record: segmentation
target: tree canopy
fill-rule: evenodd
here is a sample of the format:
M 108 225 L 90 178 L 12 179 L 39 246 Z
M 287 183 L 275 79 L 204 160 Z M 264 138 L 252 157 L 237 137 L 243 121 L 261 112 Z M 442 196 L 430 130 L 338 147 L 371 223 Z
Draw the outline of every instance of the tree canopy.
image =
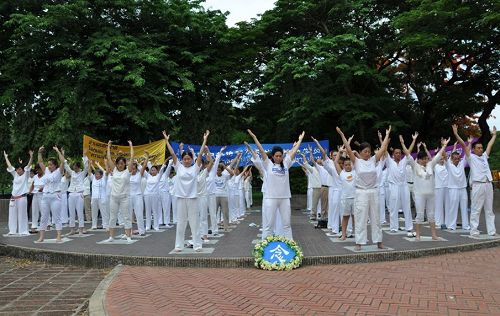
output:
M 28 0 L 24 1 L 7 0 L 0 2 L 0 103 L 3 115 L 0 119 L 1 145 L 11 156 L 26 159 L 28 149 L 57 144 L 74 156 L 80 155 L 83 134 L 124 143 L 129 139 L 141 143 L 158 139 L 163 128 L 169 130 L 175 139 L 196 143 L 201 140 L 202 131 L 208 128 L 212 131 L 211 141 L 219 144 L 240 142 L 246 139 L 245 129 L 250 127 L 265 142 L 291 141 L 304 129 L 308 135 L 339 142 L 334 127 L 340 126 L 360 140 L 376 142 L 376 131 L 392 123 L 395 133 L 408 135 L 416 129 L 429 144 L 450 133 L 450 123 L 463 122 L 463 131 L 489 136 L 486 120 L 498 103 L 499 77 L 499 41 L 500 1 L 412 0 L 277 0 L 274 9 L 265 12 L 260 18 L 228 28 L 224 12 L 204 9 L 201 0 Z M 467 118 L 481 111 L 478 124 Z M 9 183 L 10 179 L 4 173 L 1 183 Z

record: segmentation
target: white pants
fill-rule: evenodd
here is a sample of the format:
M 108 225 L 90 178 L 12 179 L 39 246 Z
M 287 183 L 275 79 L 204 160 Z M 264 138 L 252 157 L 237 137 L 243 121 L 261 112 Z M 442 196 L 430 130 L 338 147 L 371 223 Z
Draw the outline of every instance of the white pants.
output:
M 62 231 L 61 212 L 61 193 L 44 193 L 42 199 L 42 204 L 41 202 L 42 209 L 42 213 L 40 225 L 39 230 L 45 231 L 49 223 L 50 217 L 52 214 L 52 220 L 54 223 L 57 231 Z
M 209 195 L 208 196 L 208 206 L 210 217 L 210 229 L 212 230 L 212 234 L 217 233 L 218 233 L 218 223 L 216 211 L 217 211 L 217 207 L 216 198 L 215 194 L 211 194 Z
M 245 190 L 245 196 L 246 208 L 249 209 L 250 209 L 253 203 L 252 196 L 252 192 L 251 188 Z
M 177 205 L 178 209 L 177 216 L 178 223 L 176 229 L 176 234 L 175 249 L 180 250 L 184 249 L 185 233 L 186 227 L 189 220 L 189 224 L 192 235 L 193 242 L 193 246 L 194 250 L 200 249 L 202 248 L 201 239 L 199 232 L 199 213 L 198 202 L 196 198 L 181 198 L 177 197 Z
M 27 203 L 27 197 L 26 196 L 16 199 L 11 199 L 9 202 L 9 234 L 29 234 L 28 229 Z
M 355 236 L 356 244 L 361 245 L 365 245 L 367 242 L 367 224 L 368 218 L 370 219 L 371 229 L 371 237 L 373 243 L 382 242 L 382 230 L 379 215 L 380 215 L 378 202 L 379 195 L 378 188 L 372 189 L 356 189 L 356 195 L 354 205 L 355 228 L 356 234 Z
M 163 224 L 169 225 L 170 223 L 171 218 L 170 214 L 172 206 L 171 197 L 170 193 L 168 191 L 166 192 L 160 192 L 160 197 L 162 214 L 163 216 L 161 222 Z
M 79 228 L 83 228 L 84 226 L 84 204 L 83 193 L 70 193 L 69 196 L 68 200 L 69 212 L 70 216 L 69 217 L 69 227 L 74 228 L 75 226 L 75 221 L 76 213 L 78 217 L 79 227 Z
M 264 198 L 262 207 L 263 217 L 263 224 L 262 239 L 264 239 L 268 236 L 272 234 L 275 228 L 275 223 L 277 214 L 278 212 L 280 217 L 283 230 L 283 234 L 286 238 L 293 239 L 291 225 L 290 227 L 291 217 L 291 213 L 290 198 L 282 198 L 278 199 L 270 198 Z
M 386 223 L 385 210 L 386 210 L 385 187 L 381 187 L 383 188 L 379 188 L 379 204 L 380 216 L 380 220 L 381 224 Z
M 389 185 L 390 198 L 389 198 L 390 228 L 392 230 L 399 230 L 398 213 L 401 208 L 404 214 L 405 222 L 405 230 L 409 231 L 413 230 L 413 226 L 412 217 L 410 206 L 410 192 L 408 184 L 404 183 L 395 184 L 391 183 Z
M 172 205 L 172 209 L 173 223 L 176 224 L 177 224 L 177 197 L 173 195 L 171 195 Z
M 131 229 L 132 227 L 131 219 L 129 215 L 130 214 L 129 209 L 129 195 L 121 195 L 119 196 L 110 196 L 110 215 L 109 228 L 116 228 L 116 224 L 118 217 L 118 213 L 120 212 L 123 218 L 124 222 L 124 229 Z
M 228 201 L 229 213 L 230 223 L 231 223 L 237 220 L 239 207 L 239 195 L 233 191 L 229 193 L 228 197 Z
M 493 210 L 493 190 L 492 183 L 489 182 L 485 183 L 474 182 L 472 185 L 471 196 L 471 214 L 470 219 L 471 231 L 471 235 L 475 234 L 479 234 L 478 228 L 481 211 L 484 207 L 487 232 L 490 235 L 496 235 L 495 220 L 495 216 Z
M 92 224 L 92 228 L 95 229 L 97 228 L 98 216 L 99 210 L 101 213 L 102 225 L 105 230 L 109 227 L 109 211 L 107 208 L 107 199 L 105 198 L 93 198 L 91 201 Z
M 329 206 L 328 214 L 328 224 L 331 228 L 333 233 L 339 233 L 339 229 L 341 217 L 341 190 L 336 190 L 329 186 L 328 199 L 329 197 L 328 208 Z
M 307 200 L 306 209 L 309 211 L 313 210 L 312 209 L 312 196 L 313 190 L 312 188 L 308 188 L 307 191 Z
M 146 222 L 146 230 L 150 230 L 151 228 L 151 216 L 153 216 L 153 226 L 154 230 L 159 230 L 160 220 L 161 215 L 162 217 L 162 212 L 160 208 L 160 204 L 159 195 L 157 194 L 147 194 L 149 195 L 144 195 L 145 209 L 146 219 L 145 224 Z
M 33 193 L 32 208 L 32 223 L 31 227 L 34 229 L 37 229 L 39 225 L 38 224 L 39 221 L 41 217 L 41 209 L 42 211 L 41 205 L 43 194 L 39 193 L 35 193 L 34 195 Z
M 456 225 L 458 214 L 458 208 L 460 207 L 461 212 L 462 228 L 465 229 L 470 229 L 469 221 L 468 206 L 468 199 L 467 192 L 466 188 L 462 188 L 458 189 L 454 188 L 448 188 L 448 208 L 446 216 L 446 227 L 452 229 L 456 229 Z
M 60 213 L 61 222 L 64 223 L 68 223 L 69 219 L 68 212 L 68 195 L 66 192 L 62 192 L 64 193 L 61 193 Z
M 444 224 L 448 227 L 449 216 L 450 218 L 448 203 L 448 188 L 435 188 L 435 214 L 436 226 L 440 226 Z M 456 224 L 456 218 L 455 221 Z
M 132 214 L 136 214 L 135 215 L 137 222 L 137 226 L 139 234 L 144 234 L 145 232 L 144 217 L 144 203 L 143 196 L 141 195 L 131 195 L 129 198 L 130 218 L 132 218 Z
M 415 199 L 416 219 L 416 224 L 421 224 L 424 222 L 425 212 L 427 213 L 427 219 L 429 223 L 435 223 L 435 212 L 434 214 L 435 200 L 434 193 L 429 194 L 415 194 L 414 199 Z
M 246 207 L 245 196 L 245 191 L 242 189 L 238 191 L 240 192 L 239 196 L 239 217 L 243 217 L 245 214 Z
M 198 196 L 199 217 L 199 228 L 200 236 L 203 236 L 208 235 L 208 196 L 206 195 L 201 195 L 203 196 Z

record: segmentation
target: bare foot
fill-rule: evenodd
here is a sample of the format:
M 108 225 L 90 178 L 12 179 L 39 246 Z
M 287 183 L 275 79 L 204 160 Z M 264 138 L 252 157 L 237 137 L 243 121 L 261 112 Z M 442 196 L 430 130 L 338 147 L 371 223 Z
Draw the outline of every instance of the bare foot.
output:
M 382 244 L 384 243 L 379 242 L 378 244 L 377 242 L 378 249 L 388 249 Z
M 346 236 L 343 235 L 340 239 L 342 240 L 346 240 Z
M 182 251 L 183 250 L 177 248 L 176 247 L 175 252 L 177 252 L 177 253 Z
M 354 248 L 355 251 L 361 251 L 361 245 L 356 244 Z
M 35 241 L 38 243 L 40 243 L 44 241 L 43 239 L 39 239 Z
M 70 236 L 75 234 L 76 233 L 75 230 L 72 229 L 68 234 Z
M 420 241 L 420 236 L 416 236 L 415 239 L 416 241 Z
M 63 242 L 61 238 L 57 238 L 56 241 L 58 243 L 62 243 Z
M 432 240 L 438 240 L 440 239 L 436 236 L 432 236 Z

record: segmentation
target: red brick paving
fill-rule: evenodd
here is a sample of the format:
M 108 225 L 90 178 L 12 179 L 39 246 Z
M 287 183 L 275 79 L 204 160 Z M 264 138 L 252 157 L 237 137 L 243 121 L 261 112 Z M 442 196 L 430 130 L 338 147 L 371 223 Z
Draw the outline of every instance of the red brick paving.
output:
M 287 272 L 272 272 L 255 269 L 218 269 L 143 267 L 126 267 L 115 277 L 106 294 L 106 304 L 108 315 L 303 315 L 500 315 L 500 247 L 484 250 L 404 261 L 328 266 L 310 266 Z

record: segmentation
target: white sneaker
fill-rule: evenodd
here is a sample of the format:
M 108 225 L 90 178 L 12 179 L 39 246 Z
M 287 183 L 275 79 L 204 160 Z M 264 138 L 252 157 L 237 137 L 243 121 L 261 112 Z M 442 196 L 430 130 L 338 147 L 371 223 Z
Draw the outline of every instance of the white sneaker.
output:
M 125 238 L 127 239 L 127 243 L 132 243 L 133 242 L 131 238 L 129 237 Z
M 169 228 L 167 229 L 172 228 L 175 226 L 167 224 L 166 226 L 165 224 L 165 228 Z
M 115 239 L 113 237 L 109 237 L 106 241 L 105 239 L 105 242 L 114 242 Z

